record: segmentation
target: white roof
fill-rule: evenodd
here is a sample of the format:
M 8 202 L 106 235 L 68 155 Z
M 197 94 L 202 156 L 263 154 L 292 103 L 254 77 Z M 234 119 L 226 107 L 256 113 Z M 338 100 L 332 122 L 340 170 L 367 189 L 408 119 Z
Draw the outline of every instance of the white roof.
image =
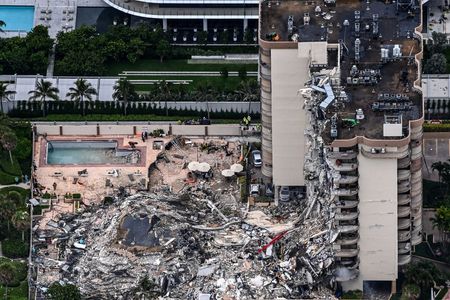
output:
M 449 92 L 450 86 L 450 74 L 434 75 L 429 74 L 429 75 L 424 74 L 422 78 L 422 86 L 424 98 L 450 98 Z

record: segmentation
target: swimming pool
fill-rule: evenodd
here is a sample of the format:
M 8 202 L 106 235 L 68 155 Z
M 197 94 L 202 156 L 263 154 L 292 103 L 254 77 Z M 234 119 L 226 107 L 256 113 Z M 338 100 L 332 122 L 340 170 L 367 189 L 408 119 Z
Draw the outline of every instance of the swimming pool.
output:
M 33 28 L 34 20 L 34 6 L 0 6 L 0 20 L 3 20 L 7 25 L 1 28 L 5 31 L 29 31 Z
M 117 141 L 49 141 L 47 144 L 47 165 L 84 165 L 107 164 L 136 164 L 140 162 L 140 151 L 135 149 L 136 150 L 118 149 L 117 146 Z

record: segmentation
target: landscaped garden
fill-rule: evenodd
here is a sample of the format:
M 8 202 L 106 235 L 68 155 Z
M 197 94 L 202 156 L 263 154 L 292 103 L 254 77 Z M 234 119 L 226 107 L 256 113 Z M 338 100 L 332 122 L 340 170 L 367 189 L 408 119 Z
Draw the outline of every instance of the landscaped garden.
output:
M 0 278 L 0 294 L 2 299 L 13 300 L 24 300 L 28 298 L 28 284 L 26 279 L 27 277 L 27 263 L 2 257 L 0 257 L 0 274 L 3 274 Z

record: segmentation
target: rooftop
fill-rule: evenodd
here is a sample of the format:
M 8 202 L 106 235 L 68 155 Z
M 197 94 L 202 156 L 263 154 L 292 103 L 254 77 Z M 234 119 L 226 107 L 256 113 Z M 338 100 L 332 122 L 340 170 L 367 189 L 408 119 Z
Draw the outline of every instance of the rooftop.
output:
M 291 41 L 299 44 L 299 54 L 303 43 L 328 41 L 328 62 L 325 66 L 330 69 L 336 65 L 336 57 L 340 57 L 335 78 L 331 83 L 335 95 L 331 98 L 324 85 L 321 91 L 313 90 L 320 97 L 331 100 L 321 106 L 328 118 L 337 115 L 337 132 L 331 138 L 346 139 L 361 135 L 374 139 L 387 138 L 383 133 L 383 124 L 387 117 L 398 116 L 403 127 L 402 134 L 407 136 L 408 121 L 422 118 L 422 95 L 413 89 L 413 83 L 418 77 L 418 70 L 414 57 L 421 49 L 421 39 L 413 32 L 420 23 L 421 8 L 419 4 L 403 0 L 395 2 L 340 0 L 329 0 L 315 1 L 294 0 L 290 1 L 262 1 L 261 6 L 261 39 L 272 42 L 283 41 Z M 357 120 L 356 109 L 362 109 L 364 119 Z M 311 62 L 315 62 L 316 53 L 310 53 Z M 324 67 L 322 64 L 312 71 L 318 71 Z M 315 52 L 324 50 L 314 46 Z M 319 85 L 319 78 L 311 84 Z M 349 123 L 342 119 L 351 119 L 353 123 Z

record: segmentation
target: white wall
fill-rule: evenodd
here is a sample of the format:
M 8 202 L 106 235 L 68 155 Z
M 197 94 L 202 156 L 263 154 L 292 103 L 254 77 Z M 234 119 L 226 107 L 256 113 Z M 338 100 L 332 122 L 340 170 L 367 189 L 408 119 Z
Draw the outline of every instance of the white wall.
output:
M 360 262 L 360 274 L 358 278 L 352 281 L 343 283 L 344 290 L 363 289 L 363 281 L 391 281 L 397 279 L 398 260 L 397 217 L 397 159 L 369 159 L 360 154 L 358 155 L 359 187 L 359 232 L 360 238 L 358 243 L 360 250 L 359 254 Z

